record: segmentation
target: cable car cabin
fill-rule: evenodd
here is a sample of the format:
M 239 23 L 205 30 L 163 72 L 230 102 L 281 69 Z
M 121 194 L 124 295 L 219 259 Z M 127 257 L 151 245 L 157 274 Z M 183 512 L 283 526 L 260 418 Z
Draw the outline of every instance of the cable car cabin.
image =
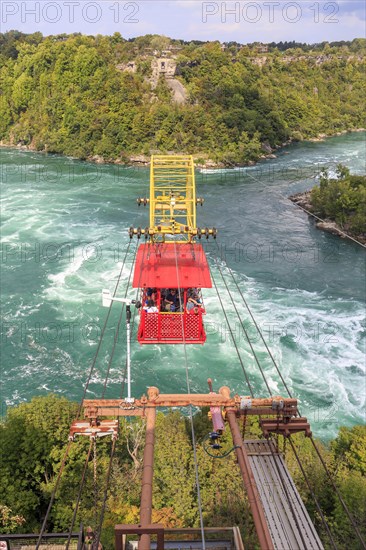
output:
M 138 341 L 142 344 L 203 344 L 206 339 L 203 320 L 205 310 L 201 292 L 201 288 L 212 288 L 209 268 L 205 254 L 201 245 L 194 243 L 171 243 L 140 244 L 137 254 L 133 282 L 133 287 L 141 289 L 141 299 L 140 320 L 138 332 Z

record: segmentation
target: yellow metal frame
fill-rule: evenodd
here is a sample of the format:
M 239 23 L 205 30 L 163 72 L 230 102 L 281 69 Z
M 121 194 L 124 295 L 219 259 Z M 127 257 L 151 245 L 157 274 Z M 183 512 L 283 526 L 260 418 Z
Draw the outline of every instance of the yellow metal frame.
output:
M 194 164 L 192 156 L 185 155 L 163 156 L 154 154 L 151 158 L 150 175 L 150 223 L 149 232 L 154 242 L 191 242 L 194 235 L 197 235 L 196 220 L 196 198 Z M 176 240 L 171 237 L 181 235 L 181 240 Z

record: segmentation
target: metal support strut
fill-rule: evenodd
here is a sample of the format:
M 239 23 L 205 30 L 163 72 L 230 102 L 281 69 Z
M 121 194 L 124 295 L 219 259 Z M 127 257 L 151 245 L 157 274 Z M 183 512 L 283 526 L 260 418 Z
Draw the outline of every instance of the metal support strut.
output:
M 127 397 L 128 401 L 131 401 L 131 329 L 130 325 L 131 315 L 131 308 L 129 304 L 126 304 L 126 317 L 127 339 L 127 359 L 126 357 L 127 365 Z
M 152 512 L 152 497 L 153 479 L 154 457 L 155 430 L 156 414 L 156 408 L 146 408 L 146 428 L 145 443 L 143 463 L 142 488 L 141 492 L 140 519 L 141 527 L 147 527 L 151 524 Z M 142 534 L 138 546 L 138 550 L 150 550 L 150 534 Z M 148 392 L 149 398 L 153 398 L 155 388 L 150 388 Z

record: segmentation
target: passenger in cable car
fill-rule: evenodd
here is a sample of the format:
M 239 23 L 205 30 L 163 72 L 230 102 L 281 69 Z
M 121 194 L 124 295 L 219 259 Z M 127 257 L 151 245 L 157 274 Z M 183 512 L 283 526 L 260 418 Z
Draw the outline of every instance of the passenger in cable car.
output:
M 185 341 L 187 343 L 204 343 L 206 337 L 202 320 L 202 316 L 206 314 L 200 288 L 190 287 L 185 289 L 169 288 L 154 288 L 146 287 L 142 289 L 142 303 L 144 304 L 139 328 L 138 339 L 140 343 L 181 343 Z M 156 299 L 151 299 L 153 295 Z
M 156 297 L 157 289 L 155 288 L 147 288 L 146 293 L 148 299 L 152 299 L 152 300 L 156 301 Z
M 143 309 L 147 311 L 147 313 L 158 313 L 159 311 L 158 307 L 156 307 L 154 300 L 150 299 L 149 299 Z
M 189 312 L 196 307 L 199 307 L 201 304 L 199 300 L 197 295 L 192 295 L 194 296 L 189 297 L 187 301 L 186 308 L 188 312 Z
M 199 296 L 201 292 L 201 288 L 196 288 L 192 287 L 187 290 L 187 296 L 188 298 L 195 294 L 198 296 Z
M 174 312 L 178 310 L 179 308 L 179 300 L 176 289 L 170 289 L 166 295 L 165 302 L 165 310 L 167 311 Z

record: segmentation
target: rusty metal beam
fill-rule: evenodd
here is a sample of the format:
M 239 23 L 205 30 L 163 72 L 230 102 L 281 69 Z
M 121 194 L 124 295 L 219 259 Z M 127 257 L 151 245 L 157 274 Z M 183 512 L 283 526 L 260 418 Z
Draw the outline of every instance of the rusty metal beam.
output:
M 85 417 L 88 418 L 116 417 L 127 417 L 131 416 L 135 417 L 138 416 L 142 417 L 146 415 L 143 408 L 131 408 L 127 410 L 119 408 L 109 407 L 97 407 L 94 415 L 89 409 L 85 407 Z
M 110 400 L 104 399 L 84 400 L 85 417 L 92 418 L 104 416 L 133 416 L 142 415 L 144 409 L 160 407 L 183 407 L 191 405 L 200 407 L 207 406 L 215 406 L 229 408 L 233 408 L 239 413 L 244 412 L 248 414 L 255 414 L 253 411 L 258 408 L 262 408 L 269 414 L 287 413 L 291 415 L 295 415 L 297 410 L 297 400 L 290 398 L 283 398 L 279 396 L 268 398 L 259 398 L 241 397 L 238 395 L 231 397 L 229 388 L 225 386 L 219 389 L 219 394 L 212 393 L 204 394 L 160 394 L 158 389 L 154 387 L 149 388 L 148 397 L 143 396 L 132 403 L 119 399 Z
M 274 548 L 259 495 L 255 489 L 256 485 L 254 477 L 243 442 L 238 424 L 237 424 L 235 411 L 227 411 L 227 417 L 232 435 L 239 466 L 242 474 L 245 490 L 247 491 L 249 503 L 250 505 L 260 545 L 262 550 L 274 550 Z
M 90 413 L 88 409 L 85 410 L 85 418 L 95 418 L 112 417 L 116 418 L 121 417 L 144 417 L 148 408 L 156 408 L 147 406 L 143 408 L 136 408 L 127 410 L 116 408 L 102 407 L 98 407 L 96 411 L 96 416 Z M 278 416 L 278 412 L 269 407 L 255 407 L 255 408 L 244 410 L 236 410 L 237 415 L 257 416 L 264 415 L 269 415 Z M 286 407 L 280 411 L 280 417 L 287 416 L 291 416 L 296 414 L 296 408 L 291 407 L 291 408 Z M 233 411 L 234 407 L 232 407 Z
M 153 479 L 154 457 L 155 430 L 156 414 L 156 408 L 151 408 L 146 411 L 146 431 L 143 464 L 142 487 L 141 492 L 140 519 L 141 527 L 144 528 L 151 524 L 152 512 L 152 497 Z M 149 534 L 142 534 L 138 546 L 138 550 L 150 550 L 150 540 L 151 538 Z
M 286 407 L 279 411 L 275 410 L 270 407 L 259 407 L 259 406 L 251 409 L 243 410 L 236 411 L 237 417 L 246 415 L 247 416 L 252 416 L 271 415 L 276 417 L 280 415 L 280 418 L 285 417 L 291 417 L 297 414 L 297 408 L 291 407 Z
M 295 417 L 297 418 L 292 418 L 287 422 L 283 422 L 282 420 L 270 419 L 266 419 L 260 420 L 260 426 L 262 430 L 265 437 L 269 437 L 269 434 L 272 433 L 280 434 L 286 437 L 299 432 L 305 432 L 306 437 L 311 437 L 312 433 L 310 427 L 310 425 L 305 417 Z

